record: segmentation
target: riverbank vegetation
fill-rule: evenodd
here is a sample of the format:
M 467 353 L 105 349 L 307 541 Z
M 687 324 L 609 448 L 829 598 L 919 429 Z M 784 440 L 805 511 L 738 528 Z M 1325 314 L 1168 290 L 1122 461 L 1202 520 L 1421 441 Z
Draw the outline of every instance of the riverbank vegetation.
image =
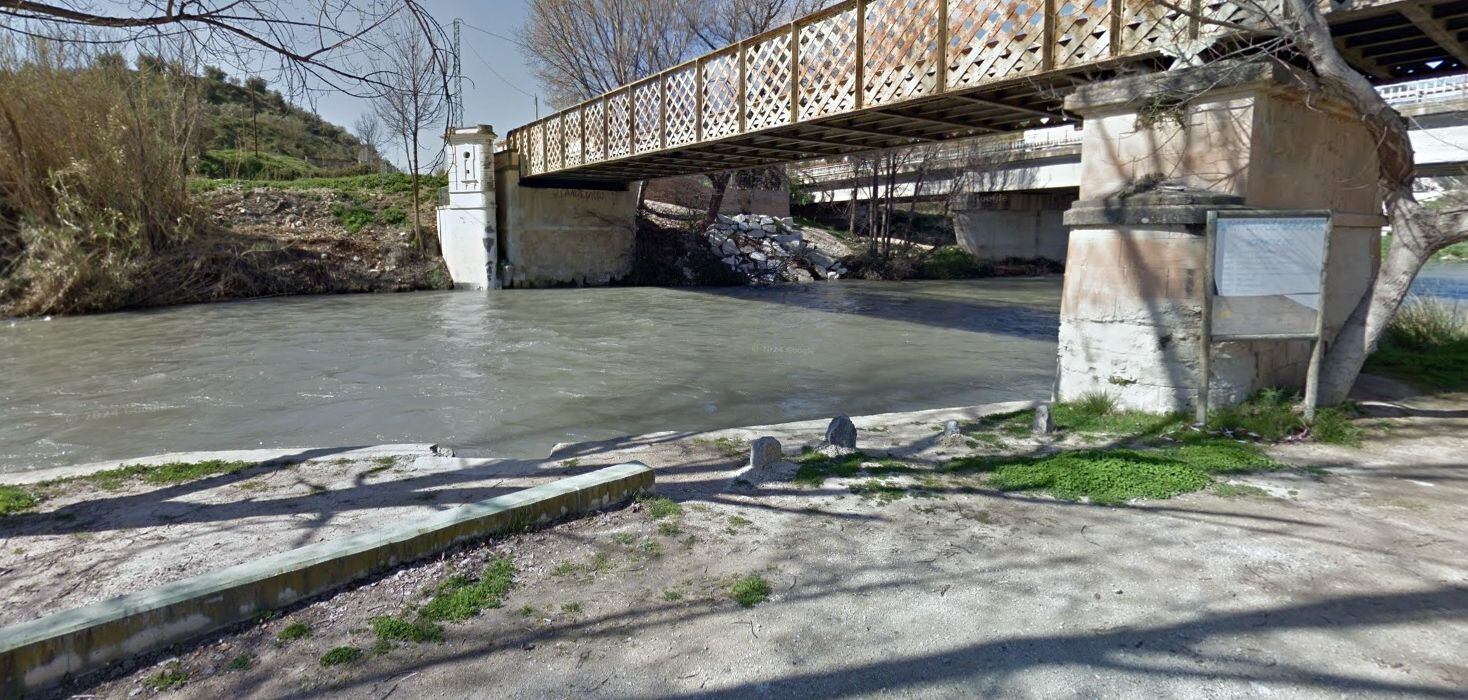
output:
M 1387 329 L 1375 353 L 1370 356 L 1365 367 L 1366 371 L 1404 379 L 1425 389 L 1455 391 L 1468 390 L 1468 311 L 1451 301 L 1437 298 L 1416 298 L 1405 304 Z
M 74 47 L 38 42 L 0 48 L 0 217 L 0 317 L 88 312 L 278 294 L 441 288 L 449 283 L 429 245 L 411 246 L 400 233 L 411 216 L 402 206 L 405 176 L 361 173 L 384 167 L 375 149 L 286 101 L 255 78 L 236 85 L 215 68 L 198 77 L 183 63 L 145 55 L 133 66 L 114 54 L 89 54 Z M 324 190 L 325 194 L 267 197 L 273 210 L 261 213 L 241 203 L 255 190 Z M 206 175 L 229 175 L 243 179 L 209 180 Z M 325 207 L 295 205 L 332 199 Z

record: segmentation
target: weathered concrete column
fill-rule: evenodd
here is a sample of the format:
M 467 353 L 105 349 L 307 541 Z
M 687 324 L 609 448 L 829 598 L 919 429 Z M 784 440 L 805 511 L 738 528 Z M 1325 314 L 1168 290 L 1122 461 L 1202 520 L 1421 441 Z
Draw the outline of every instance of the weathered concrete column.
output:
M 502 285 L 508 288 L 604 285 L 626 276 L 631 270 L 638 197 L 637 185 L 600 189 L 536 186 L 521 183 L 521 156 L 511 150 L 495 154 L 496 186 L 498 205 L 497 219 L 502 255 Z
M 441 202 L 437 210 L 438 231 L 441 251 L 455 287 L 482 290 L 496 287 L 495 269 L 497 246 L 494 213 L 496 207 L 494 173 L 491 163 L 494 134 L 492 126 L 480 126 L 451 129 L 445 135 L 448 174 L 447 201 Z
M 1209 208 L 1330 209 L 1335 219 L 1328 267 L 1329 285 L 1324 303 L 1326 338 L 1332 337 L 1364 292 L 1379 255 L 1380 216 L 1374 149 L 1367 133 L 1344 109 L 1318 98 L 1307 101 L 1300 77 L 1274 64 L 1217 64 L 1200 68 L 1083 86 L 1066 100 L 1066 109 L 1084 117 L 1080 199 L 1065 216 L 1071 232 L 1061 314 L 1058 397 L 1069 401 L 1089 392 L 1108 392 L 1127 408 L 1154 411 L 1182 410 L 1193 404 L 1196 388 L 1205 256 L 1204 222 Z M 1221 343 L 1214 348 L 1210 384 L 1214 402 L 1239 401 L 1265 386 L 1301 386 L 1308 361 L 1308 342 Z M 1170 186 L 1150 189 L 1144 183 L 1162 181 Z
M 1065 210 L 1078 198 L 1074 192 L 1051 193 L 998 193 L 969 195 L 953 208 L 952 216 L 957 244 L 980 260 L 1001 261 L 1012 259 L 1030 260 L 1045 259 L 1062 263 L 1066 259 L 1069 231 L 1062 220 Z

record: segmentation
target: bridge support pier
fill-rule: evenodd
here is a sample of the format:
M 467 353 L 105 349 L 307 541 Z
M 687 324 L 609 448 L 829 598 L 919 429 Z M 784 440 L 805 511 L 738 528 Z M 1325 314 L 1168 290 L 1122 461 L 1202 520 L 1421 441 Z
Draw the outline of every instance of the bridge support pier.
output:
M 962 203 L 953 209 L 952 217 L 957 244 L 980 260 L 1001 261 L 1012 259 L 1030 260 L 1045 259 L 1061 263 L 1066 259 L 1069 230 L 1061 220 L 1066 208 L 1077 199 L 1073 191 L 1060 193 L 998 193 L 969 195 Z
M 638 185 L 598 189 L 522 185 L 520 155 L 512 150 L 495 154 L 495 178 L 502 285 L 507 288 L 605 285 L 627 275 L 631 270 L 638 198 Z
M 1066 109 L 1084 117 L 1080 200 L 1065 214 L 1071 228 L 1061 313 L 1057 398 L 1070 401 L 1090 392 L 1110 393 L 1124 408 L 1152 411 L 1185 410 L 1196 396 L 1203 295 L 1201 277 L 1205 256 L 1203 225 L 1209 208 L 1332 209 L 1334 225 L 1324 311 L 1327 338 L 1331 338 L 1366 290 L 1370 272 L 1378 262 L 1381 217 L 1372 139 L 1344 109 L 1316 97 L 1307 101 L 1299 77 L 1274 64 L 1218 65 L 1083 86 L 1066 100 Z M 1227 342 L 1216 346 L 1209 380 L 1214 402 L 1239 401 L 1263 387 L 1302 385 L 1308 358 L 1307 342 Z M 1180 187 L 1147 191 L 1144 183 L 1158 179 Z

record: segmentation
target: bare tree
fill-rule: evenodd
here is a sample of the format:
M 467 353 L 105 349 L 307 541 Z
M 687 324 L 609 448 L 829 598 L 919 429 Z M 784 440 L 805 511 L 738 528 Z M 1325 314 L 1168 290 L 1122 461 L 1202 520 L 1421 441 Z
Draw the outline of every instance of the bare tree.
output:
M 363 112 L 354 121 L 352 130 L 354 134 L 363 144 L 359 152 L 359 163 L 375 165 L 381 160 L 381 151 L 384 141 L 384 133 L 382 121 L 375 112 Z
M 593 97 L 675 65 L 684 58 L 691 44 L 692 35 L 685 23 L 675 19 L 685 16 L 685 7 L 692 0 L 529 0 L 529 19 L 523 31 L 532 69 L 555 107 L 562 108 Z
M 390 39 L 382 30 L 392 23 L 411 28 L 437 53 L 445 43 L 442 27 L 416 0 L 315 0 L 307 3 L 279 0 L 135 0 L 125 3 L 98 3 L 70 0 L 32 2 L 25 0 L 0 0 L 0 34 L 50 39 L 65 43 L 127 45 L 167 38 L 193 45 L 193 53 L 229 64 L 245 73 L 265 74 L 291 94 L 302 95 L 317 89 L 328 89 L 365 97 L 386 87 L 385 77 L 371 65 L 370 58 L 383 50 Z M 91 34 L 79 35 L 81 29 L 94 30 Z
M 384 44 L 384 51 L 376 60 L 376 72 L 385 84 L 373 100 L 374 114 L 399 141 L 404 151 L 404 164 L 412 179 L 413 241 L 421 249 L 424 244 L 422 233 L 420 176 L 423 171 L 421 137 L 423 130 L 444 119 L 446 107 L 446 85 L 441 79 L 445 69 L 440 56 L 421 34 L 404 25 L 390 32 L 391 40 Z

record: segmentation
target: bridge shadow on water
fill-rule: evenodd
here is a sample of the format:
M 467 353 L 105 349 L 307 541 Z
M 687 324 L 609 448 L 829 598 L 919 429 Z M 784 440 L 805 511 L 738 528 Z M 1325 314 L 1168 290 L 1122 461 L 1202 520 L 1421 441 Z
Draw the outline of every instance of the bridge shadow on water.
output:
M 681 290 L 721 297 L 733 301 L 766 303 L 838 315 L 859 316 L 882 320 L 910 323 L 951 330 L 998 335 L 1053 342 L 1058 336 L 1060 276 L 1006 280 L 1021 287 L 1019 295 L 1014 288 L 986 290 L 980 281 L 925 282 L 921 283 L 851 281 L 794 284 L 770 287 L 700 287 Z

